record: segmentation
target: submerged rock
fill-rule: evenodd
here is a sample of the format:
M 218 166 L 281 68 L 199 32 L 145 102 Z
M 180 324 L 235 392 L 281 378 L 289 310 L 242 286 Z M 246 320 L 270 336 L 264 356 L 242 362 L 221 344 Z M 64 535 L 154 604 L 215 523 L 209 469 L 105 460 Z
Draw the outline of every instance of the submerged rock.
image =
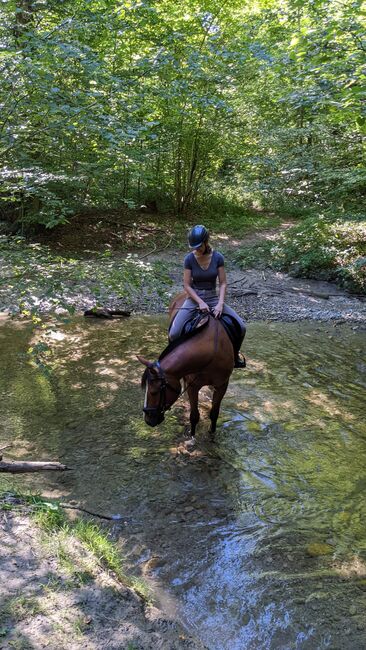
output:
M 309 556 L 314 557 L 329 555 L 333 553 L 334 549 L 332 546 L 326 543 L 318 542 L 314 542 L 316 543 L 311 543 L 306 547 L 306 551 Z

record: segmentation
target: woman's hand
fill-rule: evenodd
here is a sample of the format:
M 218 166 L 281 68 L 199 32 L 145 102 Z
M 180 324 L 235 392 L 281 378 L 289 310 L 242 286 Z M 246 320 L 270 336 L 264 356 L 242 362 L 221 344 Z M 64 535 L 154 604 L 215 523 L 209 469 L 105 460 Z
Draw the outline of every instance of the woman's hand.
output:
M 198 306 L 199 310 L 205 312 L 205 311 L 209 311 L 209 306 L 202 300 L 200 300 L 198 304 Z
M 219 301 L 213 310 L 213 313 L 215 318 L 220 318 L 222 314 L 223 308 L 223 303 L 220 302 Z

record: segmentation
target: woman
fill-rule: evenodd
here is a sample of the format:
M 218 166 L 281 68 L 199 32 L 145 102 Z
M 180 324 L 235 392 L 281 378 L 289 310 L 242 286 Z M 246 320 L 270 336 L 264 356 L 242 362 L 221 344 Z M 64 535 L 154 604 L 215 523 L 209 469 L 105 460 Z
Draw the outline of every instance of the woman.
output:
M 192 318 L 197 311 L 212 311 L 215 318 L 219 318 L 223 313 L 231 316 L 240 324 L 241 338 L 235 351 L 235 368 L 245 368 L 245 360 L 241 358 L 239 354 L 240 346 L 245 336 L 246 330 L 246 325 L 239 315 L 224 302 L 227 285 L 223 255 L 212 249 L 209 244 L 209 231 L 202 225 L 196 225 L 191 230 L 188 237 L 189 244 L 191 251 L 184 259 L 184 288 L 189 297 L 185 301 L 173 321 L 169 333 L 170 340 L 176 340 L 181 334 L 185 323 Z M 217 296 L 216 287 L 217 277 L 219 281 L 219 293 Z

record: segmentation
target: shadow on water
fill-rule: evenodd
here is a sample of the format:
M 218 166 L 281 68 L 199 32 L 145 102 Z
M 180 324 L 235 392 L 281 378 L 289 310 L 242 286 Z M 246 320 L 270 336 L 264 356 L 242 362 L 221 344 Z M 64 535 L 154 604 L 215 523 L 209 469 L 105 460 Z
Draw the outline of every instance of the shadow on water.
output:
M 44 337 L 53 352 L 48 356 L 51 374 L 28 364 L 26 352 L 35 343 L 31 329 L 7 323 L 0 329 L 0 341 L 3 372 L 0 389 L 5 398 L 0 429 L 0 441 L 16 441 L 14 450 L 20 457 L 55 458 L 75 468 L 71 474 L 13 478 L 19 487 L 26 485 L 45 494 L 76 500 L 85 508 L 109 514 L 118 513 L 130 521 L 126 527 L 117 523 L 113 526 L 129 566 L 149 578 L 162 605 L 168 609 L 173 608 L 210 649 L 359 648 L 366 645 L 366 514 L 365 485 L 366 432 L 364 423 L 365 349 L 361 334 L 350 329 L 304 324 L 251 324 L 246 348 L 250 362 L 246 373 L 236 371 L 225 399 L 214 446 L 207 443 L 208 420 L 200 424 L 199 449 L 192 457 L 180 452 L 178 441 L 182 438 L 186 413 L 181 402 L 157 429 L 147 428 L 141 417 L 142 400 L 139 385 L 142 368 L 135 360 L 136 352 L 153 359 L 165 344 L 165 319 L 142 317 L 120 322 L 76 322 L 51 328 Z

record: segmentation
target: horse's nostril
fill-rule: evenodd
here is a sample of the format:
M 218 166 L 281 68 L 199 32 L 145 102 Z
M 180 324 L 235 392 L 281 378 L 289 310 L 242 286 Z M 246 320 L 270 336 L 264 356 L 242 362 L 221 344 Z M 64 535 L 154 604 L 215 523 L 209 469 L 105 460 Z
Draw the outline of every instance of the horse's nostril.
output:
M 157 425 L 158 423 L 158 421 L 156 419 L 145 415 L 145 423 L 150 426 L 153 427 Z
M 149 426 L 154 427 L 158 425 L 162 422 L 164 421 L 164 416 L 153 417 L 146 415 L 145 416 L 145 423 Z

